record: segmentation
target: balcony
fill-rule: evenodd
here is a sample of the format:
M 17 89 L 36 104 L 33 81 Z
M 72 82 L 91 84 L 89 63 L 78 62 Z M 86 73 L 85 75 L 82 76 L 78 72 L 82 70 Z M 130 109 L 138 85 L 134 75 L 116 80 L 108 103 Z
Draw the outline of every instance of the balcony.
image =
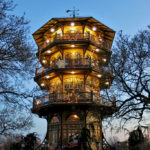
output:
M 100 64 L 100 61 L 96 60 L 94 60 L 83 58 L 72 59 L 68 58 L 69 59 L 57 60 L 56 60 L 51 63 L 45 65 L 45 67 L 42 67 L 36 68 L 36 75 L 40 75 L 42 73 L 55 69 L 82 69 L 89 68 L 99 71 L 104 71 L 111 72 L 111 69 L 108 67 L 104 67 L 102 61 Z
M 73 93 L 55 93 L 45 96 L 47 95 L 40 97 L 35 97 L 33 103 L 33 109 L 40 108 L 46 106 L 48 106 L 54 104 L 72 104 L 96 104 L 102 106 L 110 107 L 115 106 L 115 98 L 111 98 L 111 102 L 110 100 L 107 96 L 103 95 L 99 96 L 99 94 L 91 92 L 80 92 L 76 93 L 72 92 Z
M 47 39 L 44 43 L 44 44 L 39 46 L 39 51 L 40 51 L 48 47 L 54 46 L 52 45 L 55 43 L 59 43 L 57 44 L 66 43 L 68 44 L 69 41 L 69 43 L 72 42 L 70 43 L 75 42 L 92 42 L 90 43 L 102 49 L 110 50 L 111 46 L 110 44 L 89 33 L 84 34 L 78 33 L 66 33 L 64 34 L 56 34 L 52 37 Z

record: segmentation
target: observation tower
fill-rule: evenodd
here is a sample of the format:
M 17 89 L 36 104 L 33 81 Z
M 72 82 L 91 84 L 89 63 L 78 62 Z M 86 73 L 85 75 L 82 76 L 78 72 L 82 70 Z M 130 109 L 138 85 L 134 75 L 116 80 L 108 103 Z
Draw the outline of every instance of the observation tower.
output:
M 91 147 L 92 150 L 102 150 L 102 118 L 111 117 L 114 112 L 116 111 L 115 98 L 109 98 L 105 95 L 100 94 L 102 90 L 107 89 L 111 86 L 113 79 L 113 75 L 110 68 L 108 66 L 111 55 L 111 48 L 115 33 L 114 31 L 92 17 L 78 17 L 76 18 L 53 18 L 34 33 L 33 36 L 38 46 L 38 50 L 37 55 L 40 66 L 36 70 L 34 80 L 46 94 L 39 97 L 38 96 L 34 98 L 32 112 L 39 116 L 47 119 L 47 141 L 49 146 L 48 150 L 72 149 L 83 150 L 87 149 L 84 147 Z

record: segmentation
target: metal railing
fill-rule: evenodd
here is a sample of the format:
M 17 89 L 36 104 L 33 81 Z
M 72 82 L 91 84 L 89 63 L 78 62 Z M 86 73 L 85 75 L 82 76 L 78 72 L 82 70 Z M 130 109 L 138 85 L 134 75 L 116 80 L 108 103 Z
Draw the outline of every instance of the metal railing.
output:
M 48 63 L 43 67 L 36 68 L 36 75 L 37 75 L 43 72 L 46 72 L 47 70 L 61 68 L 73 68 L 71 69 L 78 68 L 90 68 L 98 70 L 111 71 L 109 67 L 103 67 L 103 65 L 99 62 L 101 61 L 89 59 L 83 58 L 79 58 L 75 59 L 67 58 L 68 59 L 57 60 L 53 61 L 50 63 Z
M 110 106 L 114 105 L 115 101 L 114 97 L 113 99 L 112 97 L 110 102 L 110 99 L 108 97 L 103 95 L 99 96 L 98 95 L 97 93 L 89 92 L 82 92 L 74 93 L 76 92 L 72 92 L 70 93 L 54 93 L 47 95 L 39 97 L 34 97 L 33 104 L 33 109 L 36 108 L 38 108 L 42 106 L 46 106 L 52 104 L 76 104 L 74 103 L 78 104 L 85 103 L 83 104 L 88 103 L 95 103 L 97 104 Z
M 110 50 L 111 46 L 108 42 L 102 41 L 102 39 L 100 39 L 97 37 L 89 33 L 84 34 L 80 33 L 66 33 L 62 34 L 56 34 L 52 37 L 47 39 L 44 43 L 45 44 L 40 45 L 39 47 L 39 51 L 40 51 L 44 48 L 45 48 L 51 44 L 51 43 L 56 42 L 60 42 L 75 41 L 89 41 L 93 43 L 94 44 L 96 44 L 96 46 L 101 47 L 99 48 Z

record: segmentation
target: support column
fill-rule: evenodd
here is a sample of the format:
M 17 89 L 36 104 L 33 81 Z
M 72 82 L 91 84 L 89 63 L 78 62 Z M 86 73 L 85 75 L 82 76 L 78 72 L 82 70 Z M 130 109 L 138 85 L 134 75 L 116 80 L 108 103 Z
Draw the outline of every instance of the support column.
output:
M 98 150 L 103 150 L 103 138 L 102 125 L 102 116 L 100 114 L 99 118 L 99 122 L 100 130 L 100 135 L 99 148 Z

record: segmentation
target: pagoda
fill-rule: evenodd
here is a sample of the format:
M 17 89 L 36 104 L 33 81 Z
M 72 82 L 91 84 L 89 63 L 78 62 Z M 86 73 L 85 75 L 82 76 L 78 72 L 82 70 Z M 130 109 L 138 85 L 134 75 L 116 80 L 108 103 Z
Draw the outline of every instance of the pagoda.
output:
M 46 118 L 47 122 L 47 134 L 46 138 L 48 144 L 49 150 L 71 149 L 84 150 L 89 147 L 93 150 L 102 150 L 102 144 L 103 140 L 102 135 L 102 118 L 111 117 L 114 112 L 116 111 L 115 98 L 111 98 L 101 94 L 103 89 L 107 89 L 111 86 L 113 79 L 113 75 L 111 70 L 108 66 L 111 55 L 111 48 L 115 33 L 114 31 L 92 17 L 78 17 L 76 18 L 53 18 L 49 21 L 33 34 L 33 36 L 38 46 L 38 50 L 37 54 L 39 65 L 36 69 L 34 80 L 44 92 L 44 94 L 40 96 L 34 97 L 32 112 L 36 114 L 40 117 Z

